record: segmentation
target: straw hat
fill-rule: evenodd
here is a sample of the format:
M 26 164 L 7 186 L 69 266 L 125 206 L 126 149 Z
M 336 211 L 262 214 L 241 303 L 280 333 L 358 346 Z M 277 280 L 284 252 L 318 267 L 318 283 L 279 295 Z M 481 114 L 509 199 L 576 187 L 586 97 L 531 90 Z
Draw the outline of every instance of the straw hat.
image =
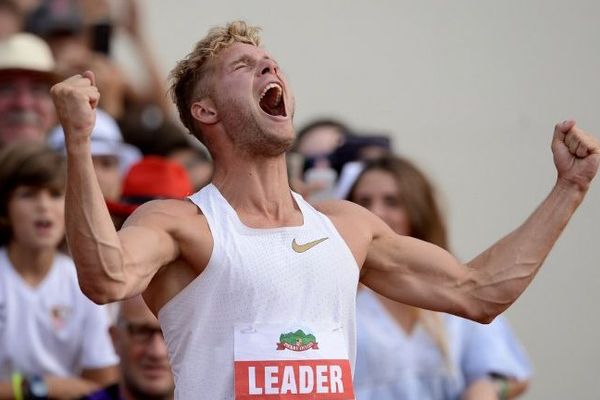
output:
M 49 81 L 54 82 L 58 80 L 58 76 L 55 72 L 55 63 L 50 49 L 44 40 L 34 35 L 27 33 L 17 33 L 5 39 L 0 41 L 0 74 L 11 71 L 24 71 L 41 75 Z

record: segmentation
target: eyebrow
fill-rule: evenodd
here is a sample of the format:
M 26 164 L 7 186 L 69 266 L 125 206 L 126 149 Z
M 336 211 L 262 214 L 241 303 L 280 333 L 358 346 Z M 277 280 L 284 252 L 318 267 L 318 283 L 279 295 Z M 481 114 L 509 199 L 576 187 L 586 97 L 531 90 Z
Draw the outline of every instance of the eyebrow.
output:
M 245 62 L 249 64 L 256 63 L 255 59 L 251 56 L 247 54 L 244 54 L 239 57 L 233 61 L 229 63 L 229 67 L 232 67 L 237 64 L 241 62 Z M 272 58 L 267 55 L 266 55 L 261 59 L 272 60 L 270 59 Z

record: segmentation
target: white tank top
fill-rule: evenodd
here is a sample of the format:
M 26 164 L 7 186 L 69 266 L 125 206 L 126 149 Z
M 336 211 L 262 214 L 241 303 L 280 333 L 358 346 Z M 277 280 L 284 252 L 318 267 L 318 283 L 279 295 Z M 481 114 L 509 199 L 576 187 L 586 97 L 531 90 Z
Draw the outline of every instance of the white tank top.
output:
M 176 399 L 192 400 L 196 399 L 229 400 L 234 398 L 234 328 L 236 324 L 309 322 L 335 324 L 341 328 L 351 365 L 353 371 L 356 348 L 355 327 L 355 303 L 359 269 L 350 250 L 329 219 L 311 206 L 298 194 L 292 193 L 303 215 L 302 226 L 261 229 L 250 228 L 242 223 L 237 214 L 214 185 L 210 184 L 189 198 L 202 212 L 206 218 L 214 241 L 214 247 L 209 261 L 204 271 L 159 311 L 159 318 L 167 344 L 176 385 Z

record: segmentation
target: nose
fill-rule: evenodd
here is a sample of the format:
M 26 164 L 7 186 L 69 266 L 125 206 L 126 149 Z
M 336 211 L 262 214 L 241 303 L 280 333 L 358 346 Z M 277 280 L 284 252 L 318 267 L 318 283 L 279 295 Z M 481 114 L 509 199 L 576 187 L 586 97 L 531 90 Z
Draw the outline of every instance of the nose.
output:
M 44 210 L 48 209 L 51 205 L 52 201 L 52 197 L 50 193 L 49 193 L 45 190 L 41 190 L 36 197 L 37 202 L 37 206 L 40 210 Z
M 160 334 L 157 333 L 152 335 L 152 336 L 146 345 L 146 355 L 158 359 L 167 357 L 167 348 L 166 343 L 164 337 Z
M 386 213 L 386 208 L 382 202 L 380 201 L 373 201 L 372 205 L 368 209 L 374 214 L 380 218 L 385 221 Z
M 30 108 L 34 102 L 34 97 L 32 91 L 28 88 L 18 87 L 13 98 L 15 106 L 22 109 Z
M 273 60 L 269 59 L 264 59 L 261 63 L 259 68 L 260 74 L 260 75 L 264 75 L 269 73 L 275 75 L 277 74 L 278 70 L 277 65 Z

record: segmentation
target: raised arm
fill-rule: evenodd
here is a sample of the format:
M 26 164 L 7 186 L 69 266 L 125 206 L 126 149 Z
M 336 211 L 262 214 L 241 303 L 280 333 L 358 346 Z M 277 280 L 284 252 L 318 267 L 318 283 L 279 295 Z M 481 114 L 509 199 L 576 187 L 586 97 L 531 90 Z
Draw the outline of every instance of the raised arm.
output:
M 455 314 L 482 322 L 488 322 L 514 302 L 532 280 L 569 220 L 584 197 L 600 163 L 600 146 L 596 140 L 576 127 L 574 121 L 567 121 L 556 125 L 552 145 L 553 154 L 558 176 L 556 184 L 548 196 L 527 220 L 522 225 L 465 265 L 461 264 L 447 252 L 430 244 L 406 237 L 397 236 L 382 222 L 373 216 L 363 217 L 371 228 L 372 238 L 366 255 L 361 279 L 363 283 L 387 297 L 416 306 Z
M 165 214 L 159 205 L 149 205 L 137 213 L 136 222 L 117 234 L 108 211 L 95 175 L 90 151 L 90 136 L 95 123 L 95 110 L 100 96 L 95 84 L 94 74 L 88 71 L 81 75 L 76 75 L 54 86 L 51 91 L 58 115 L 65 132 L 67 155 L 66 226 L 68 243 L 77 268 L 80 285 L 84 293 L 96 303 L 104 303 L 125 298 L 143 291 L 159 268 L 178 257 L 179 249 L 169 230 L 172 219 Z

